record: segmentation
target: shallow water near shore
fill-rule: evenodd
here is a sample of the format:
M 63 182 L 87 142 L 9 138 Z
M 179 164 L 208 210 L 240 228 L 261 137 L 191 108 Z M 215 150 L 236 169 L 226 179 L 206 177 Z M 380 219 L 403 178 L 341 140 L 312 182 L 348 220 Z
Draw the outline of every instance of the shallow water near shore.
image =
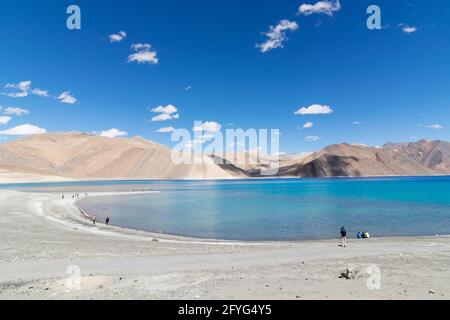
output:
M 110 191 L 137 190 L 146 187 L 163 192 L 155 194 L 89 197 L 79 201 L 79 205 L 90 214 L 95 214 L 100 221 L 110 216 L 113 225 L 148 231 L 200 238 L 234 240 L 304 240 L 337 238 L 340 226 L 345 226 L 352 237 L 358 232 L 367 230 L 374 236 L 424 236 L 450 234 L 450 177 L 409 177 L 401 178 L 284 179 L 214 181 L 109 181 L 36 184 L 15 186 L 17 189 L 39 191 L 63 191 L 106 190 Z

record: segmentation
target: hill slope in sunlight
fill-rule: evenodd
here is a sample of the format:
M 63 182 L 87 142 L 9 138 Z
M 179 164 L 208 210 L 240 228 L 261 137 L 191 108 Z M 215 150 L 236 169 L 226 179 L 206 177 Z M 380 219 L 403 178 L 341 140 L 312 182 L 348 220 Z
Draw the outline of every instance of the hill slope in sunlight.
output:
M 0 170 L 28 174 L 57 176 L 75 178 L 125 179 L 227 179 L 235 176 L 220 168 L 208 157 L 204 157 L 203 164 L 186 165 L 182 164 L 174 164 L 171 158 L 171 150 L 165 146 L 140 138 L 131 139 L 119 138 L 109 138 L 81 133 L 54 133 L 30 136 L 11 143 L 0 145 Z

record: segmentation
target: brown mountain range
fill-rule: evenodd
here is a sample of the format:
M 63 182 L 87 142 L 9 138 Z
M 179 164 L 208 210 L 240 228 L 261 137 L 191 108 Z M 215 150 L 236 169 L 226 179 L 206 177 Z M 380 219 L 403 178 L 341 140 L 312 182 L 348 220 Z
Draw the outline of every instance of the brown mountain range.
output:
M 165 146 L 137 137 L 132 139 L 120 138 L 108 138 L 82 133 L 53 133 L 26 137 L 13 142 L 0 145 L 0 182 L 9 182 L 22 179 L 41 177 L 41 180 L 68 179 L 224 179 L 258 177 L 261 169 L 266 169 L 269 164 L 273 164 L 274 159 L 256 154 L 246 154 L 244 163 L 238 163 L 236 158 L 223 161 L 224 156 L 203 156 L 200 164 L 174 164 L 171 159 L 171 150 Z M 380 148 L 346 144 L 331 145 L 317 152 L 309 154 L 286 156 L 280 157 L 277 177 L 321 177 L 344 176 L 397 176 L 420 175 L 450 175 L 450 143 L 445 141 L 421 141 L 413 143 L 389 143 Z M 255 156 L 258 160 L 249 163 L 250 159 L 255 160 Z

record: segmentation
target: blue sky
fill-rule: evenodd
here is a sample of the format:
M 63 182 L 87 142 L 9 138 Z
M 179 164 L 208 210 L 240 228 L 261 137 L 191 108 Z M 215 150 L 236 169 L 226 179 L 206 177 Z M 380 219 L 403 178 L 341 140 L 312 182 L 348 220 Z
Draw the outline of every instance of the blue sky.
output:
M 2 41 L 0 52 L 0 137 L 2 142 L 16 139 L 18 134 L 42 128 L 49 132 L 62 131 L 103 132 L 115 128 L 131 137 L 137 135 L 171 146 L 170 133 L 156 133 L 158 129 L 167 127 L 192 129 L 195 120 L 220 124 L 222 130 L 229 128 L 281 129 L 281 151 L 290 153 L 317 150 L 329 144 L 343 142 L 379 145 L 389 141 L 412 141 L 417 138 L 450 140 L 450 2 L 438 0 L 423 1 L 411 0 L 382 1 L 348 0 L 321 2 L 330 6 L 303 7 L 303 13 L 299 9 L 302 4 L 316 4 L 317 0 L 253 1 L 160 0 L 144 1 L 4 1 L 0 3 L 0 37 Z M 81 8 L 81 30 L 68 30 L 66 26 L 66 8 L 75 3 Z M 376 3 L 382 11 L 382 30 L 368 30 L 366 8 Z M 159 106 L 175 106 L 165 109 L 167 121 L 150 121 L 161 113 L 151 112 Z M 327 107 L 334 112 L 326 114 L 300 115 L 316 110 L 324 112 Z M 147 64 L 128 60 L 136 54 L 135 59 L 147 58 Z M 112 42 L 109 36 L 114 34 L 121 40 Z M 148 44 L 152 47 L 141 46 L 132 48 L 132 44 Z M 313 123 L 312 128 L 302 128 L 308 121 Z M 266 52 L 256 45 L 268 44 Z M 266 35 L 273 25 L 272 39 Z M 126 37 L 120 36 L 119 31 L 125 31 Z

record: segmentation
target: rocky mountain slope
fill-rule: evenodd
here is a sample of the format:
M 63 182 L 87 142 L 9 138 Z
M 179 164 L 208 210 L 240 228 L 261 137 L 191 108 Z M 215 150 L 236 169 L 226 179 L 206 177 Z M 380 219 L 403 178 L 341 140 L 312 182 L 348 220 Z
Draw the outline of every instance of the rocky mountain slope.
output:
M 274 158 L 250 153 L 228 159 L 225 155 L 202 156 L 196 164 L 177 164 L 172 161 L 170 148 L 138 137 L 132 139 L 120 138 L 108 138 L 82 133 L 51 133 L 26 137 L 13 142 L 0 145 L 0 183 L 7 173 L 13 177 L 28 176 L 49 177 L 53 180 L 57 177 L 73 179 L 225 179 L 255 177 L 261 176 L 260 172 L 274 165 Z M 389 143 L 381 148 L 375 148 L 358 145 L 342 144 L 332 145 L 314 153 L 279 157 L 279 169 L 274 176 L 283 177 L 320 177 L 343 176 L 374 176 L 441 175 L 450 174 L 450 143 L 443 141 L 422 141 L 412 143 Z

